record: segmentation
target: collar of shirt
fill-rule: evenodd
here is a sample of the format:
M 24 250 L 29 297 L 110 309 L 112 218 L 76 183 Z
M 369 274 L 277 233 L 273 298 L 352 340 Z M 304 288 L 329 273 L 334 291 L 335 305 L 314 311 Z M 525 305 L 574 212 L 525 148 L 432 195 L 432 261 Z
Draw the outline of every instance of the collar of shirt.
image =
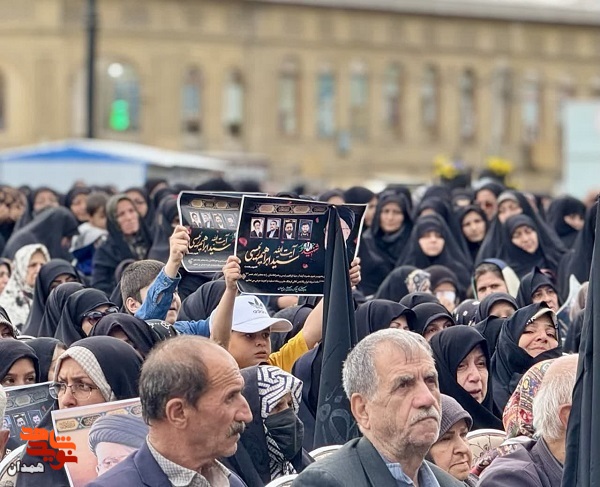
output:
M 146 441 L 149 449 L 154 458 L 169 480 L 174 487 L 214 487 L 229 486 L 229 478 L 230 473 L 228 469 L 216 460 L 212 466 L 208 469 L 210 481 L 199 473 L 177 464 L 169 460 L 162 455 L 155 449 L 147 437 Z
M 393 478 L 396 480 L 396 485 L 399 487 L 414 487 L 415 485 L 412 479 L 411 479 L 404 473 L 400 464 L 396 463 L 390 462 L 380 454 L 381 457 Z M 419 487 L 440 487 L 438 482 L 432 471 L 425 461 L 423 461 L 418 472 L 418 483 Z

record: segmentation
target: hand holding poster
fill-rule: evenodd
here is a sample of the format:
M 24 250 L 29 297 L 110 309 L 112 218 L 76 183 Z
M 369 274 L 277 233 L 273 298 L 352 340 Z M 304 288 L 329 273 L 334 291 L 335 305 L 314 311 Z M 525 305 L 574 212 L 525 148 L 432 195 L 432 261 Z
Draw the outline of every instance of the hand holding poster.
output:
M 194 192 L 181 192 L 178 198 L 178 209 L 181 224 L 190 228 L 190 242 L 187 255 L 184 256 L 183 263 L 184 268 L 190 273 L 219 272 L 229 256 L 233 254 L 241 198 L 239 196 L 210 194 Z
M 237 282 L 242 293 L 280 295 L 323 295 L 326 247 L 326 229 L 332 206 L 327 203 L 296 199 L 243 196 L 239 221 L 235 252 L 240 259 L 243 279 Z M 339 213 L 350 262 L 354 259 L 358 249 L 358 242 L 362 226 L 366 205 L 343 205 L 337 207 Z
M 66 463 L 65 467 L 71 487 L 82 487 L 110 469 L 119 463 L 142 445 L 148 432 L 148 428 L 142 418 L 142 411 L 139 398 L 125 400 L 67 409 L 52 411 L 52 418 L 56 436 L 68 436 L 75 445 L 78 459 L 77 463 Z

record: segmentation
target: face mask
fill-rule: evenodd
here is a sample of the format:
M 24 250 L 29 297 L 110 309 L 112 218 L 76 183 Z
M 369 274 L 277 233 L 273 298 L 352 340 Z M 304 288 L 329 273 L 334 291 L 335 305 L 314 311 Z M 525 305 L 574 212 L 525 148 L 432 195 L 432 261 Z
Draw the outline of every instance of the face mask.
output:
M 265 425 L 269 434 L 275 442 L 286 460 L 291 461 L 301 449 L 304 435 L 304 427 L 302 421 L 297 417 L 292 408 L 289 408 L 285 410 L 269 416 L 265 419 Z

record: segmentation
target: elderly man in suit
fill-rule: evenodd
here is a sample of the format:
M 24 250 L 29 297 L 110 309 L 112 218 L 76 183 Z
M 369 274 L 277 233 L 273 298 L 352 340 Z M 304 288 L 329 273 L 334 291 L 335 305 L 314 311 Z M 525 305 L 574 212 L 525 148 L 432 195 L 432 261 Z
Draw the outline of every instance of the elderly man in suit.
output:
M 149 434 L 140 449 L 91 483 L 87 487 L 112 487 L 116 486 L 139 487 L 160 487 L 174 485 L 202 486 L 206 485 L 243 487 L 244 483 L 215 459 L 233 455 L 236 451 L 239 438 L 245 427 L 252 419 L 250 408 L 242 393 L 244 382 L 236 362 L 231 355 L 215 343 L 205 338 L 186 335 L 161 342 L 147 357 L 142 370 L 139 387 L 143 418 L 149 426 Z
M 352 413 L 364 437 L 350 441 L 339 450 L 309 467 L 294 480 L 292 486 L 339 487 L 345 486 L 360 487 L 399 486 L 436 487 L 465 487 L 462 483 L 424 459 L 430 447 L 438 439 L 441 417 L 440 394 L 436 370 L 430 347 L 421 335 L 398 329 L 385 329 L 367 336 L 349 353 L 343 369 L 343 385 L 350 402 Z

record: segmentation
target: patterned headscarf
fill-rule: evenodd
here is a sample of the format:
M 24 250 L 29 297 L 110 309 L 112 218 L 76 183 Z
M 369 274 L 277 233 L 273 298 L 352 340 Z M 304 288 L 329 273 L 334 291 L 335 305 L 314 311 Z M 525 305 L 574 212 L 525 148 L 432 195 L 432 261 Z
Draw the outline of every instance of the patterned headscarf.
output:
M 33 298 L 34 288 L 26 283 L 26 279 L 29 263 L 33 255 L 37 252 L 41 252 L 44 256 L 47 262 L 51 259 L 46 247 L 41 244 L 30 244 L 22 247 L 16 252 L 13 262 L 13 272 L 4 290 L 0 296 L 0 304 L 6 311 L 13 325 L 20 329 L 27 321 L 30 311 Z
M 258 389 L 260 400 L 260 412 L 263 423 L 276 406 L 287 393 L 291 392 L 294 413 L 298 414 L 300 404 L 302 395 L 302 381 L 290 374 L 277 367 L 264 365 L 266 366 L 257 366 L 257 375 Z M 276 478 L 284 475 L 296 473 L 290 462 L 286 460 L 265 426 L 264 428 L 268 451 L 270 459 L 270 468 L 271 478 Z
M 508 439 L 520 436 L 527 436 L 533 438 L 534 433 L 533 422 L 533 413 L 532 404 L 536 393 L 548 368 L 555 359 L 550 359 L 538 363 L 531 367 L 522 377 L 517 387 L 510 398 L 504 410 L 503 417 L 503 422 Z
M 419 269 L 416 269 L 409 274 L 405 281 L 409 293 L 420 292 L 430 292 L 431 285 L 430 280 L 431 275 L 427 272 Z

